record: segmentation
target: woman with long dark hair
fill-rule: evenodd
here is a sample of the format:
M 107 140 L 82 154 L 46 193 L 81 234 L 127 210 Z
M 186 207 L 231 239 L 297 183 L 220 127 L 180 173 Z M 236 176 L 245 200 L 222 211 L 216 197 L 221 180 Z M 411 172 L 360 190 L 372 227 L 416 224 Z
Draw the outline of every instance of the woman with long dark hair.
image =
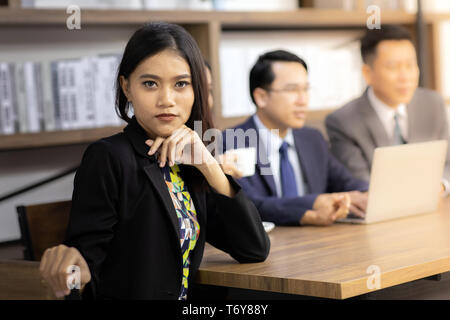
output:
M 120 117 L 129 123 L 123 132 L 93 143 L 87 149 L 75 177 L 71 213 L 66 238 L 63 244 L 46 250 L 41 261 L 40 271 L 43 277 L 59 297 L 70 293 L 68 284 L 75 280 L 70 272 L 75 269 L 79 270 L 83 298 L 107 299 L 186 299 L 190 285 L 201 262 L 205 241 L 228 253 L 239 262 L 257 262 L 265 260 L 269 251 L 270 243 L 255 207 L 231 177 L 226 176 L 194 128 L 194 121 L 200 121 L 203 132 L 212 127 L 203 58 L 193 38 L 180 26 L 164 23 L 150 23 L 136 31 L 126 46 L 117 76 L 116 106 Z

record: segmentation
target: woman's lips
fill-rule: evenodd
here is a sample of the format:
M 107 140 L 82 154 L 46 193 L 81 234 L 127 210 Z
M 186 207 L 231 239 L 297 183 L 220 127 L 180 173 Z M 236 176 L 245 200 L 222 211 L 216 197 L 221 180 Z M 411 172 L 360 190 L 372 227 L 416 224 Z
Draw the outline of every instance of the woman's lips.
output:
M 176 115 L 172 114 L 161 114 L 156 116 L 159 120 L 164 121 L 171 121 L 177 117 Z

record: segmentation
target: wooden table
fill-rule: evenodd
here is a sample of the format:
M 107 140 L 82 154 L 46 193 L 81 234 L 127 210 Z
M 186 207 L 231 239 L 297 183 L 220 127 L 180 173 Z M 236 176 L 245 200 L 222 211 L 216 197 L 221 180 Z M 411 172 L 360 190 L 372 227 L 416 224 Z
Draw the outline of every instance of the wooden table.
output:
M 450 271 L 450 199 L 441 202 L 438 212 L 366 225 L 337 224 L 327 227 L 277 227 L 269 234 L 271 242 L 271 250 L 266 262 L 251 264 L 239 264 L 228 255 L 209 245 L 206 246 L 203 260 L 198 273 L 197 282 L 203 284 L 310 296 L 337 299 L 343 299 L 364 294 Z

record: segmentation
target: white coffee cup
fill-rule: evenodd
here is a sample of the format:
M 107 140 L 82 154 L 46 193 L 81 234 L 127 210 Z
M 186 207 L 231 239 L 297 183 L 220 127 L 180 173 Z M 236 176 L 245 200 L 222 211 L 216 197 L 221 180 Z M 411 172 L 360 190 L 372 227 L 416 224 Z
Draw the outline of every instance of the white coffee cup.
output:
M 235 154 L 236 156 L 235 164 L 238 170 L 242 172 L 243 177 L 255 175 L 255 166 L 257 159 L 256 147 L 250 147 L 248 148 L 243 148 L 228 150 L 225 154 Z

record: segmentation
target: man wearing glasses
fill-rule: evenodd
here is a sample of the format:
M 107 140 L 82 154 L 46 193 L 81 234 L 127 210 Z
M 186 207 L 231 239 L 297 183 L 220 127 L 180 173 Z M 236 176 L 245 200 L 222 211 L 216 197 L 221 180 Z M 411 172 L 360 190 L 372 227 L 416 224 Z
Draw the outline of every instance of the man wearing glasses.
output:
M 304 126 L 309 98 L 309 90 L 307 65 L 300 57 L 286 51 L 279 50 L 261 54 L 250 73 L 250 91 L 251 97 L 257 108 L 257 112 L 245 122 L 231 130 L 236 134 L 232 139 L 226 129 L 223 135 L 225 150 L 240 147 L 257 147 L 257 160 L 255 174 L 238 180 L 259 211 L 263 220 L 273 222 L 278 225 L 329 225 L 338 219 L 345 217 L 349 212 L 362 217 L 366 208 L 368 186 L 366 182 L 353 178 L 347 169 L 329 152 L 327 143 L 318 130 Z M 257 132 L 257 139 L 246 139 L 244 145 L 239 146 L 237 141 L 238 132 Z

